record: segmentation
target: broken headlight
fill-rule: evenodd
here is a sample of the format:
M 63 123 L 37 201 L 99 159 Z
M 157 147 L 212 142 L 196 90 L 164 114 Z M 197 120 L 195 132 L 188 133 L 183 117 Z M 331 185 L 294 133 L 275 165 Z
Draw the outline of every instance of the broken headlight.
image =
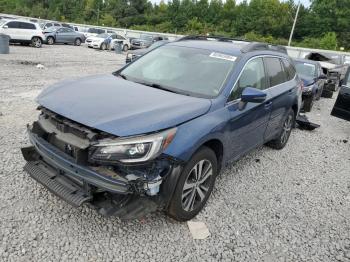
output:
M 143 136 L 139 136 L 124 138 L 113 139 L 101 141 L 97 144 L 93 146 L 91 154 L 90 159 L 96 161 L 105 161 L 109 162 L 118 161 L 127 163 L 134 162 L 142 162 L 154 159 L 162 153 L 172 141 L 174 137 L 176 132 L 176 127 L 168 130 L 154 134 Z

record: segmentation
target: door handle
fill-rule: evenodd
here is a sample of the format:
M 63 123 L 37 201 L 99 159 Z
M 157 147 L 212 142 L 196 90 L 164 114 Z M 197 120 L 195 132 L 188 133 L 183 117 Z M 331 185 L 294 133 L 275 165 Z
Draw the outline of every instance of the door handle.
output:
M 267 109 L 271 107 L 272 103 L 272 101 L 267 102 L 265 104 L 265 108 Z

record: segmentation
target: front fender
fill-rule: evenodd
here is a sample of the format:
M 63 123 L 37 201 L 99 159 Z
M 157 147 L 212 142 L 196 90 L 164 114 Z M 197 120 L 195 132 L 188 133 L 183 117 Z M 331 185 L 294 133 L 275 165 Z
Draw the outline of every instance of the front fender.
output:
M 224 138 L 224 129 L 227 121 L 229 117 L 227 112 L 223 108 L 209 113 L 178 126 L 178 129 L 174 139 L 170 145 L 164 153 L 187 162 L 198 149 L 204 144 L 210 140 L 214 139 L 220 141 L 224 146 L 223 136 Z M 225 149 L 224 154 L 225 156 Z

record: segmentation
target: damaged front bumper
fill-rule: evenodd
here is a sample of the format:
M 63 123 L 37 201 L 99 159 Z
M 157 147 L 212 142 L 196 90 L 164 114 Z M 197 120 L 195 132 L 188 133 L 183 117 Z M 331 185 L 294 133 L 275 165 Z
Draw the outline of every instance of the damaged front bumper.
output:
M 22 152 L 23 156 L 27 162 L 24 169 L 30 176 L 53 193 L 67 202 L 76 207 L 80 206 L 85 203 L 89 203 L 98 210 L 99 213 L 109 216 L 116 215 L 123 219 L 130 219 L 144 216 L 145 214 L 161 208 L 166 208 L 174 191 L 176 182 L 182 170 L 182 165 L 173 160 L 169 160 L 169 167 L 166 173 L 156 179 L 151 180 L 147 180 L 146 170 L 139 170 L 145 174 L 142 179 L 128 179 L 126 174 L 119 174 L 113 170 L 113 177 L 104 172 L 98 172 L 99 168 L 89 166 L 78 163 L 75 158 L 62 151 L 41 137 L 28 126 L 28 135 L 32 146 L 28 147 L 22 148 Z

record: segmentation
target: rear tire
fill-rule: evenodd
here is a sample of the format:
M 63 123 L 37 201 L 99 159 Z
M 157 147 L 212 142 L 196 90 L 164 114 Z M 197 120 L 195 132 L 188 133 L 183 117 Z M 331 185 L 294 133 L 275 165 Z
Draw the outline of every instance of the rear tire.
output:
M 283 149 L 286 145 L 288 141 L 293 127 L 295 122 L 295 114 L 293 110 L 291 108 L 288 112 L 288 113 L 284 120 L 282 125 L 282 129 L 278 137 L 278 138 L 275 139 L 267 143 L 267 146 L 279 150 Z
M 310 112 L 313 106 L 314 100 L 314 96 L 309 96 L 311 97 L 307 97 L 304 101 L 304 105 L 303 108 L 305 112 Z
M 202 147 L 196 152 L 185 166 L 179 178 L 173 195 L 167 211 L 168 215 L 179 221 L 186 221 L 191 219 L 197 215 L 202 209 L 206 203 L 213 189 L 218 170 L 216 154 L 208 147 Z
M 42 42 L 41 38 L 37 37 L 33 37 L 31 41 L 32 46 L 36 48 L 41 48 L 42 46 Z
M 53 45 L 55 43 L 55 39 L 54 38 L 50 36 L 50 37 L 47 38 L 47 44 L 49 45 Z
M 74 42 L 75 47 L 76 46 L 80 46 L 82 42 L 80 38 L 76 38 Z

